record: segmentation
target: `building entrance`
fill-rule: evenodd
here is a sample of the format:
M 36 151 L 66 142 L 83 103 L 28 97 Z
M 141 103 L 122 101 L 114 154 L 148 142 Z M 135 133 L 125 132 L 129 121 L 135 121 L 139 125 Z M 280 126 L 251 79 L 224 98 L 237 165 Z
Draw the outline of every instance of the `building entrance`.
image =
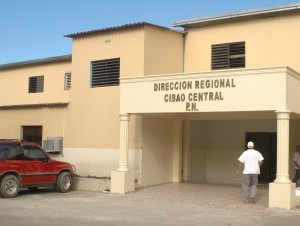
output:
M 266 183 L 273 182 L 276 178 L 277 153 L 277 133 L 273 132 L 274 133 L 266 132 L 247 132 L 246 135 L 246 142 L 245 146 L 246 146 L 248 141 L 253 141 L 255 145 L 255 149 L 259 151 L 263 156 L 264 158 L 264 162 L 262 166 L 261 167 L 259 178 L 259 183 Z

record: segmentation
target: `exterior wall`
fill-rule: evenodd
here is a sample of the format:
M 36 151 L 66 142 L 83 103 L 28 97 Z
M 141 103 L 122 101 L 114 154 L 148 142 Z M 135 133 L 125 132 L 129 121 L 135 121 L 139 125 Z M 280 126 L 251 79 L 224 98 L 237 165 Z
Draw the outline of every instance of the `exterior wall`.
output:
M 110 177 L 111 171 L 118 169 L 119 153 L 119 149 L 95 148 L 65 148 L 62 155 L 52 155 L 52 157 L 58 160 L 66 160 L 75 165 L 78 174 L 83 177 L 97 177 L 106 178 Z M 135 179 L 137 183 L 141 183 L 142 155 L 142 151 L 130 149 L 129 152 L 129 170 L 135 172 Z
M 245 132 L 276 132 L 277 130 L 276 119 L 273 120 L 251 120 L 225 121 L 221 120 L 209 121 L 191 121 L 190 134 L 190 151 L 188 159 L 189 173 L 188 181 L 195 182 L 206 182 L 229 183 L 240 183 L 242 178 L 235 176 L 237 159 L 244 149 L 245 143 Z M 300 119 L 292 119 L 290 122 L 290 138 L 289 169 L 290 179 L 292 180 L 294 176 L 294 167 L 292 159 L 295 151 L 295 146 L 300 143 Z
M 2 123 L 2 128 L 16 128 L 8 132 L 4 130 L 0 131 L 1 138 L 19 138 L 21 134 L 21 125 L 43 125 L 43 139 L 52 136 L 64 136 L 64 149 L 62 155 L 53 155 L 54 158 L 71 162 L 76 164 L 79 174 L 85 176 L 97 176 L 106 177 L 110 176 L 110 171 L 116 169 L 118 163 L 120 122 L 119 118 L 120 108 L 120 90 L 118 86 L 90 88 L 90 75 L 91 61 L 115 58 L 120 58 L 120 78 L 163 73 L 175 73 L 182 72 L 182 46 L 183 42 L 181 33 L 158 27 L 146 26 L 139 27 L 120 31 L 116 30 L 103 33 L 77 37 L 73 41 L 72 62 L 38 64 L 0 71 L 0 83 L 4 85 L 3 94 L 0 98 L 0 105 L 6 105 L 45 104 L 61 102 L 69 103 L 67 107 L 53 108 L 16 109 L 1 111 L 2 118 L 9 117 L 7 121 Z M 132 153 L 130 161 L 130 169 L 136 171 L 136 179 L 140 182 L 141 172 L 142 121 L 142 116 L 131 115 L 129 126 L 129 147 Z M 28 94 L 28 77 L 44 75 L 44 92 Z M 64 91 L 64 76 L 65 72 L 72 72 L 72 86 L 70 91 Z
M 189 131 L 190 137 L 187 138 L 190 140 L 190 150 L 187 150 L 187 152 L 190 152 L 187 164 L 188 166 L 189 175 L 187 179 L 188 181 L 195 182 L 206 182 L 207 166 L 207 122 L 205 121 L 191 121 L 190 124 L 191 124 L 190 133 Z
M 38 125 L 43 126 L 43 139 L 47 139 L 47 137 L 55 137 L 64 135 L 65 128 L 64 128 L 66 108 L 61 106 L 53 107 L 31 107 L 28 105 L 35 104 L 68 103 L 70 91 L 64 91 L 64 77 L 66 72 L 71 72 L 71 61 L 65 61 L 65 62 L 41 64 L 11 69 L 4 69 L 0 70 L 0 81 L 1 87 L 0 106 L 27 105 L 27 107 L 9 108 L 4 108 L 0 109 L 0 138 L 11 139 L 18 139 L 22 138 L 22 126 L 31 126 Z M 28 93 L 29 77 L 44 75 L 44 92 L 38 93 Z
M 145 27 L 105 33 L 75 38 L 73 42 L 72 67 L 72 92 L 70 98 L 70 103 L 67 114 L 65 147 L 63 159 L 72 161 L 77 163 L 80 174 L 84 175 L 93 173 L 93 176 L 109 176 L 111 170 L 115 170 L 118 162 L 118 158 L 115 154 L 119 147 L 119 136 L 120 124 L 119 113 L 123 113 L 120 109 L 120 90 L 118 86 L 90 88 L 90 61 L 114 58 L 120 58 L 120 78 L 138 76 L 165 71 L 169 73 L 182 71 L 181 63 L 182 53 L 182 39 L 180 33 L 156 27 L 146 26 Z M 142 117 L 135 115 L 131 115 L 129 125 L 129 147 L 132 151 L 134 160 L 130 164 L 130 168 L 135 171 L 137 180 L 140 181 L 141 171 L 140 148 L 142 145 Z M 77 152 L 76 150 L 81 150 L 87 157 L 74 157 L 73 154 Z M 175 63 L 170 61 L 170 57 L 177 60 Z
M 71 103 L 68 110 L 68 120 L 66 123 L 66 139 L 64 152 L 64 156 L 57 156 L 62 160 L 73 162 L 77 167 L 78 174 L 82 176 L 87 176 L 110 177 L 110 172 L 118 168 L 119 150 L 119 133 L 120 129 L 119 112 L 119 98 L 120 94 L 118 86 L 90 88 L 90 76 L 91 61 L 97 60 L 101 60 L 120 57 L 120 77 L 127 76 L 133 76 L 136 74 L 143 74 L 143 58 L 144 32 L 140 29 L 136 29 L 124 32 L 114 32 L 77 38 L 73 40 L 73 69 L 72 92 L 70 99 Z M 132 116 L 130 120 L 130 143 L 129 145 L 131 149 L 141 148 L 141 127 L 138 123 L 142 120 L 138 117 Z M 131 160 L 130 170 L 136 167 L 137 177 L 140 175 L 140 162 Z
M 145 29 L 135 29 L 117 32 L 108 32 L 104 34 L 75 38 L 73 42 L 72 69 L 73 74 L 72 87 L 72 93 L 70 99 L 70 105 L 68 114 L 66 147 L 84 147 L 95 148 L 99 147 L 112 148 L 118 148 L 119 144 L 119 100 L 120 94 L 119 87 L 108 87 L 90 88 L 90 65 L 91 61 L 120 57 L 120 77 L 132 77 L 164 71 L 169 73 L 182 71 L 181 61 L 182 53 L 181 43 L 182 39 L 179 33 L 159 28 L 154 28 L 146 26 Z M 140 126 L 136 124 L 140 119 L 132 115 L 130 123 L 131 127 L 130 134 L 133 134 L 135 141 L 131 140 L 129 146 L 133 148 L 140 147 L 140 139 L 136 137 L 136 128 Z M 171 56 L 176 59 L 175 63 L 169 60 Z M 93 128 L 89 125 L 98 125 Z M 101 138 L 97 135 L 101 133 Z
M 142 186 L 145 186 L 158 184 L 172 182 L 174 177 L 173 174 L 173 168 L 177 161 L 172 158 L 178 157 L 173 153 L 178 153 L 178 127 L 178 121 L 174 120 L 152 118 L 148 117 L 144 117 L 143 122 L 143 133 L 142 158 Z
M 106 177 L 110 176 L 110 172 L 118 167 L 120 122 L 118 113 L 130 113 L 129 132 L 129 169 L 135 172 L 135 180 L 143 186 L 165 183 L 173 181 L 181 181 L 181 172 L 182 162 L 188 162 L 186 180 L 194 182 L 205 181 L 223 183 L 240 183 L 241 178 L 235 175 L 237 158 L 244 149 L 245 133 L 249 131 L 262 132 L 277 132 L 274 110 L 288 110 L 300 114 L 300 102 L 298 93 L 300 88 L 299 66 L 300 48 L 297 38 L 299 34 L 300 16 L 291 15 L 283 17 L 274 17 L 189 29 L 184 41 L 184 34 L 157 27 L 147 26 L 130 29 L 109 31 L 76 37 L 73 42 L 72 62 L 49 63 L 10 69 L 0 70 L 0 83 L 2 87 L 0 99 L 0 106 L 9 105 L 45 104 L 62 102 L 69 103 L 67 107 L 49 107 L 4 109 L 0 109 L 0 138 L 20 138 L 22 125 L 43 125 L 43 137 L 64 136 L 64 150 L 62 155 L 54 155 L 57 159 L 69 161 L 77 166 L 79 175 Z M 246 69 L 211 71 L 211 44 L 246 41 Z M 121 58 L 121 86 L 90 88 L 91 61 L 108 59 Z M 166 101 L 165 95 L 178 94 L 188 97 L 202 92 L 219 93 L 223 98 L 201 101 L 193 99 L 188 101 Z M 28 77 L 45 75 L 44 93 L 28 93 Z M 193 89 L 174 91 L 166 90 L 155 90 L 154 86 L 160 83 L 171 85 L 170 82 L 191 82 Z M 290 146 L 290 163 L 295 145 L 299 143 L 300 123 L 297 119 L 291 121 Z M 190 121 L 194 117 L 203 121 L 191 121 L 188 133 L 188 154 L 182 154 L 182 117 Z M 196 88 L 197 82 L 219 80 L 224 78 L 231 82 L 230 87 L 216 88 L 210 87 Z M 65 72 L 72 72 L 72 91 L 63 91 Z M 192 114 L 186 105 L 192 102 L 196 104 Z M 159 118 L 152 118 L 146 115 L 150 113 L 157 113 Z M 247 112 L 252 120 L 246 121 L 244 117 Z M 253 120 L 264 116 L 270 120 Z M 224 120 L 224 111 L 229 118 L 234 120 Z M 220 119 L 204 121 L 205 117 Z M 291 163 L 289 172 L 293 174 L 293 168 Z M 188 156 L 188 161 L 180 156 Z M 173 117 L 178 119 L 166 119 Z
M 120 111 L 119 106 L 119 98 L 120 94 L 118 86 L 90 88 L 90 62 L 96 60 L 101 60 L 120 57 L 120 77 L 129 76 L 133 76 L 136 74 L 143 74 L 143 70 L 144 66 L 143 62 L 144 54 L 143 48 L 144 42 L 144 32 L 140 29 L 135 29 L 124 32 L 114 32 L 84 37 L 75 38 L 73 42 L 73 69 L 72 92 L 70 99 L 71 104 L 69 108 L 67 125 L 66 140 L 65 144 L 67 148 L 94 148 L 117 149 L 119 146 L 119 115 Z M 132 116 L 130 124 L 131 128 L 130 132 L 135 139 L 130 141 L 130 147 L 140 147 L 141 140 L 136 133 L 136 118 Z
M 173 130 L 172 130 L 174 138 L 173 139 L 173 171 L 173 176 L 172 181 L 175 182 L 180 182 L 182 181 L 182 177 L 183 157 L 183 144 L 182 140 L 183 132 L 183 121 L 179 119 L 177 120 L 173 120 Z
M 229 23 L 192 29 L 188 29 L 186 41 L 185 63 L 186 73 L 192 72 L 211 71 L 211 45 L 216 44 L 245 41 L 246 51 L 246 68 L 254 68 L 278 66 L 289 66 L 297 71 L 300 71 L 300 66 L 298 60 L 300 57 L 300 48 L 298 40 L 300 33 L 299 26 L 300 28 L 300 15 L 286 15 L 283 17 L 271 17 L 260 19 Z
M 242 179 L 236 176 L 237 159 L 244 150 L 245 146 L 245 132 L 277 132 L 276 120 L 229 120 L 225 121 L 221 120 L 216 120 L 214 121 L 192 121 L 191 131 L 190 170 L 190 176 L 189 181 L 196 182 L 231 183 L 240 183 Z M 291 134 L 291 136 L 295 136 L 295 134 Z
M 0 132 L 0 137 L 3 139 L 22 139 L 22 126 L 43 126 L 43 141 L 49 137 L 63 137 L 65 128 L 64 129 L 65 115 L 65 108 L 50 108 L 43 108 L 35 109 L 37 108 L 29 109 L 31 108 L 18 109 L 4 110 L 0 110 L 0 125 L 1 123 Z
M 176 32 L 167 29 L 159 28 L 149 27 L 145 27 L 145 57 L 144 62 L 145 66 L 144 71 L 144 75 L 168 74 L 179 73 L 183 73 L 183 37 L 182 33 Z
M 291 76 L 295 77 L 293 88 L 288 92 L 296 92 L 298 86 L 300 75 L 291 70 L 287 67 L 273 67 L 275 68 L 253 69 L 249 69 L 221 70 L 210 72 L 184 74 L 166 75 L 155 76 L 123 79 L 121 83 L 121 111 L 135 113 L 176 113 L 181 112 L 185 113 L 193 111 L 196 112 L 213 112 L 272 111 L 286 109 L 287 105 L 287 98 L 290 98 L 288 103 L 292 103 L 293 97 L 287 95 L 287 78 Z M 228 86 L 213 86 L 216 81 L 218 85 L 220 81 L 227 81 Z M 293 108 L 294 112 L 300 112 L 300 109 Z M 212 98 L 208 97 L 211 93 Z M 196 107 L 191 108 L 192 104 Z M 182 84 L 190 84 L 185 86 Z M 295 107 L 299 105 L 294 104 Z
M 0 70 L 0 82 L 1 86 L 0 105 L 16 105 L 37 104 L 46 103 L 69 102 L 69 91 L 64 91 L 64 76 L 66 72 L 71 72 L 71 62 L 67 61 L 69 62 L 52 63 L 30 66 L 18 68 L 10 69 Z M 28 90 L 29 81 L 29 77 L 36 76 L 41 76 L 42 74 L 44 77 L 44 92 L 38 93 L 29 93 Z
M 287 102 L 287 106 L 286 108 L 290 111 L 295 113 L 300 114 L 300 97 L 299 93 L 300 87 L 300 82 L 299 84 L 300 79 L 299 76 L 290 76 L 287 79 L 286 84 L 287 88 L 286 86 L 287 94 L 286 93 Z M 291 75 L 293 75 L 295 74 L 291 72 Z
M 291 181 L 293 180 L 295 173 L 293 159 L 294 154 L 296 150 L 296 145 L 299 145 L 300 143 L 300 120 L 298 119 L 293 119 L 291 120 L 290 121 L 290 136 L 289 151 L 290 149 L 289 156 L 289 161 L 290 165 L 289 169 L 289 173 Z

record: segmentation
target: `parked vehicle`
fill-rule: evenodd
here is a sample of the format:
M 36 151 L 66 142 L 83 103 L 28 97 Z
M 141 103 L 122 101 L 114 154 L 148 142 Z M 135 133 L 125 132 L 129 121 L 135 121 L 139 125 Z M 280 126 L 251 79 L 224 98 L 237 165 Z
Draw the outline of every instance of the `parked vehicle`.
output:
M 40 187 L 44 187 L 55 186 L 58 192 L 69 192 L 72 186 L 74 177 L 76 176 L 75 171 L 75 166 L 74 166 L 66 162 L 58 161 L 51 158 L 44 149 L 37 144 L 18 140 L 0 140 L 0 194 L 5 198 L 12 198 L 17 196 L 20 188 L 36 189 Z

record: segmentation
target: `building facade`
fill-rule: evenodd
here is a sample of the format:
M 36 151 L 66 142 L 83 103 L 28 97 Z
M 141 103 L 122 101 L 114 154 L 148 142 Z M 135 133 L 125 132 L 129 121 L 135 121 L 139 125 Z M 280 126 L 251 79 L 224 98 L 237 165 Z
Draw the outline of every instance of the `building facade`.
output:
M 242 180 L 235 174 L 237 158 L 245 148 L 247 141 L 252 140 L 265 159 L 259 179 L 261 183 L 269 184 L 269 207 L 292 208 L 300 203 L 296 193 L 296 185 L 289 180 L 294 175 L 292 159 L 294 148 L 299 143 L 300 131 L 300 73 L 300 46 L 297 38 L 300 33 L 300 4 L 294 4 L 277 7 L 175 22 L 174 27 L 183 27 L 182 31 L 143 22 L 66 35 L 73 40 L 73 55 L 0 65 L 0 82 L 3 88 L 0 98 L 0 116 L 1 120 L 0 137 L 8 139 L 14 138 L 31 140 L 45 145 L 44 140 L 63 140 L 63 147 L 55 157 L 74 163 L 81 176 L 111 177 L 111 191 L 117 193 L 132 191 L 137 186 L 146 186 L 163 183 L 187 181 L 197 183 L 202 182 L 236 184 Z

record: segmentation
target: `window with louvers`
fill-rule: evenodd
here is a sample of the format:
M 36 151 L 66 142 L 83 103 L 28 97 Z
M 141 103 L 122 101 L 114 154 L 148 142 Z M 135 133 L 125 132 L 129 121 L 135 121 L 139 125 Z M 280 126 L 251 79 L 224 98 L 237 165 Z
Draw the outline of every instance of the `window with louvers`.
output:
M 120 71 L 120 58 L 115 58 L 113 59 L 109 59 L 96 61 L 92 61 L 91 64 L 91 86 L 92 88 L 97 87 L 114 86 L 119 85 Z
M 212 70 L 224 69 L 239 68 L 244 68 L 245 66 L 245 42 L 237 42 L 235 43 L 231 43 L 212 45 Z
M 64 90 L 70 90 L 71 88 L 71 73 L 65 73 L 64 82 Z
M 35 76 L 33 77 L 29 77 L 29 91 L 27 92 L 32 93 L 36 93 L 43 92 L 44 86 L 44 76 Z

